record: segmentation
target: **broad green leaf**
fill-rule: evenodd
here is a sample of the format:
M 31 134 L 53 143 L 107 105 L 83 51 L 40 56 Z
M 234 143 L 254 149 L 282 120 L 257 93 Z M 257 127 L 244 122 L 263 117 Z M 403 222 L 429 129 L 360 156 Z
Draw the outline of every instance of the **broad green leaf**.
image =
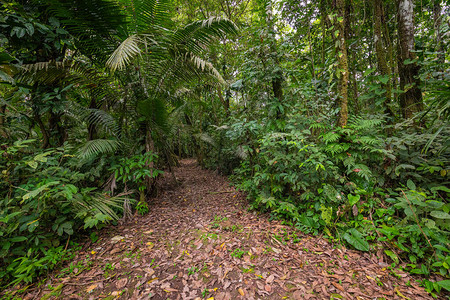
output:
M 349 203 L 352 206 L 359 202 L 360 198 L 360 195 L 354 195 L 350 194 L 346 197 L 348 197 Z
M 35 197 L 41 193 L 43 191 L 49 187 L 52 186 L 56 185 L 60 183 L 60 181 L 55 181 L 48 183 L 26 194 L 22 197 L 22 201 L 24 201 L 28 199 L 31 199 Z
M 27 165 L 34 169 L 36 169 L 38 167 L 38 163 L 35 161 L 30 161 L 26 162 Z
M 388 256 L 397 264 L 399 263 L 399 259 L 398 257 L 393 251 L 389 250 L 384 250 L 385 254 Z
M 12 242 L 21 242 L 26 240 L 29 238 L 22 236 L 18 236 L 20 237 L 14 237 L 9 240 Z
M 450 280 L 442 280 L 444 281 L 440 281 L 436 282 L 440 287 L 448 291 L 450 291 Z
M 408 179 L 407 182 L 407 187 L 411 190 L 416 190 L 416 186 L 412 180 Z
M 450 214 L 442 211 L 433 211 L 429 213 L 431 214 L 430 215 L 438 219 L 450 219 Z
M 351 228 L 344 234 L 344 238 L 347 242 L 358 250 L 363 251 L 369 251 L 370 249 L 368 242 L 364 239 L 363 235 L 356 229 L 355 228 Z
M 450 253 L 450 249 L 447 248 L 441 245 L 437 244 L 435 245 L 433 245 L 433 247 L 439 250 Z

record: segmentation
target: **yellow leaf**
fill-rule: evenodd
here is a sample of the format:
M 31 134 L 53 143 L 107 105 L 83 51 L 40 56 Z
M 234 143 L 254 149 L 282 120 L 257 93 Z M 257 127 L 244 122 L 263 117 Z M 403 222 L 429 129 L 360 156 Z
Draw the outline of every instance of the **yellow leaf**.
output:
M 221 247 L 222 249 L 225 244 L 225 242 L 224 242 L 220 245 L 220 249 Z
M 147 282 L 149 284 L 153 282 L 154 281 L 159 279 L 160 278 L 156 277 L 152 279 Z
M 238 291 L 241 296 L 245 296 L 243 295 L 245 294 L 243 289 L 241 288 L 239 288 Z
M 211 297 L 206 300 L 214 300 L 214 297 Z
M 196 212 L 196 210 L 194 209 L 191 211 Z
M 92 256 L 93 255 L 96 254 L 96 251 L 91 251 Z
M 399 291 L 397 287 L 394 288 L 396 289 L 394 289 L 397 294 L 401 297 L 405 299 L 411 299 L 405 296 Z

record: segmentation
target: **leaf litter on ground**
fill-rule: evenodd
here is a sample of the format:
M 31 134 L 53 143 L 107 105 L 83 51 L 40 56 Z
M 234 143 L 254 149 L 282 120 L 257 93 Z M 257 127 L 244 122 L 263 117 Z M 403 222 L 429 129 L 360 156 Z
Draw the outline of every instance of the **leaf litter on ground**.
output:
M 277 221 L 269 221 L 266 216 L 247 211 L 245 196 L 230 186 L 226 179 L 212 171 L 201 169 L 194 160 L 182 160 L 174 175 L 180 184 L 175 184 L 171 174 L 165 176 L 160 184 L 161 194 L 156 198 L 150 200 L 150 214 L 142 216 L 136 214 L 132 220 L 118 226 L 105 228 L 99 233 L 99 240 L 95 243 L 87 241 L 72 263 L 88 266 L 77 274 L 63 274 L 55 272 L 47 278 L 46 284 L 25 294 L 23 299 L 38 299 L 53 292 L 51 287 L 63 286 L 51 297 L 62 299 L 213 299 L 351 299 L 432 299 L 410 274 L 392 275 L 382 253 L 367 253 L 337 247 L 324 239 L 303 234 Z M 287 236 L 296 236 L 298 240 L 283 239 Z

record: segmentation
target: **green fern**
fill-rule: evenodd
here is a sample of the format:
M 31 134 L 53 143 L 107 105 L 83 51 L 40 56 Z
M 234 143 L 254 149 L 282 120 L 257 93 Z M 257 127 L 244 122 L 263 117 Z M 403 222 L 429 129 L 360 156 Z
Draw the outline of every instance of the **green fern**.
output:
M 335 132 L 329 132 L 325 134 L 322 137 L 323 140 L 326 144 L 334 142 L 338 140 L 339 140 L 340 136 L 341 135 Z
M 350 118 L 348 122 L 349 124 L 348 126 L 356 131 L 360 132 L 362 131 L 369 130 L 373 131 L 376 128 L 382 125 L 385 122 L 381 119 L 372 119 L 366 118 L 359 116 L 354 116 Z

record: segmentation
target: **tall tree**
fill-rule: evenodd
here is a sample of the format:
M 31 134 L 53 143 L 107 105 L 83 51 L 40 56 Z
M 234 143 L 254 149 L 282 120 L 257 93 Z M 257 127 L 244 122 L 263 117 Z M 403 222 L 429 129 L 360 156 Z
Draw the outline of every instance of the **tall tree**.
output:
M 339 103 L 340 110 L 338 118 L 338 125 L 343 127 L 347 124 L 348 118 L 348 89 L 349 73 L 347 37 L 348 36 L 346 32 L 348 29 L 347 23 L 348 23 L 347 5 L 350 5 L 351 0 L 336 0 L 336 4 L 337 20 L 336 24 L 338 31 L 337 43 L 338 65 L 339 91 L 338 95 Z
M 373 18 L 374 36 L 374 40 L 379 72 L 382 78 L 380 83 L 385 91 L 384 112 L 389 115 L 393 117 L 393 113 L 389 106 L 391 101 L 392 86 L 390 79 L 391 75 L 391 71 L 388 65 L 387 60 L 387 48 L 385 44 L 386 38 L 383 38 L 382 34 L 383 32 L 382 25 L 386 20 L 384 13 L 383 0 L 373 0 L 374 13 Z
M 422 92 L 420 88 L 420 80 L 418 75 L 420 68 L 415 62 L 413 62 L 416 57 L 414 50 L 414 0 L 397 0 L 398 16 L 398 68 L 400 80 L 400 88 L 403 92 L 400 96 L 400 106 L 403 119 L 404 118 L 411 118 L 413 114 L 422 110 L 423 106 Z
M 268 1 L 266 8 L 266 23 L 268 34 L 268 38 L 270 46 L 270 55 L 274 67 L 272 75 L 272 88 L 274 96 L 278 102 L 282 103 L 283 99 L 283 90 L 282 86 L 283 82 L 283 74 L 278 56 L 278 52 L 277 47 L 275 36 L 276 34 L 273 15 L 273 10 L 271 1 Z M 277 119 L 281 118 L 282 113 L 279 108 L 277 111 Z

